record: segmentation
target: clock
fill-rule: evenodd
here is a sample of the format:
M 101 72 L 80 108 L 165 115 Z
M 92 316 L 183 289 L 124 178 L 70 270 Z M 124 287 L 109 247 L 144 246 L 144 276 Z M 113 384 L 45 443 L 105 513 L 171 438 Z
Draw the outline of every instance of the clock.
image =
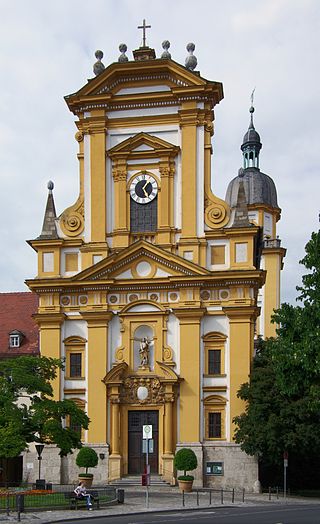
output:
M 156 181 L 154 177 L 146 173 L 142 173 L 134 178 L 131 183 L 130 188 L 130 195 L 132 199 L 136 202 L 140 204 L 146 204 L 152 201 L 157 195 L 158 190 L 158 186 Z

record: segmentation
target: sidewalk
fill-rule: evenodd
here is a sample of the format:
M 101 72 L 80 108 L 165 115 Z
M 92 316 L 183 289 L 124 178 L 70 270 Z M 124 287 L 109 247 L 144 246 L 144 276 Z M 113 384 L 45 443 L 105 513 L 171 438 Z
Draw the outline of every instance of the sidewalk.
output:
M 197 493 L 186 494 L 185 499 L 185 506 L 182 505 L 182 496 L 177 488 L 168 488 L 160 491 L 156 488 L 149 487 L 149 508 L 146 507 L 146 494 L 142 487 L 139 490 L 130 488 L 125 489 L 125 500 L 124 504 L 116 504 L 99 509 L 101 510 L 88 511 L 84 508 L 79 510 L 61 510 L 34 512 L 21 513 L 21 522 L 42 524 L 56 522 L 65 522 L 69 519 L 83 518 L 84 516 L 89 519 L 98 516 L 109 516 L 125 514 L 133 514 L 158 511 L 200 509 L 211 507 L 221 507 L 221 501 L 219 493 L 215 493 L 212 497 L 212 503 L 210 507 L 209 503 L 209 492 L 199 492 L 199 507 L 197 504 Z M 244 497 L 246 502 L 242 503 L 242 493 L 237 493 L 235 497 L 235 501 L 232 505 L 230 494 L 224 497 L 224 506 L 233 506 L 269 504 L 267 505 L 283 503 L 283 498 L 276 499 L 275 497 L 269 502 L 267 494 L 260 495 L 248 494 Z M 287 504 L 307 503 L 310 504 L 315 503 L 320 504 L 318 499 L 287 498 Z M 5 514 L 0 514 L 0 522 L 17 522 L 17 513 L 11 513 L 9 517 Z

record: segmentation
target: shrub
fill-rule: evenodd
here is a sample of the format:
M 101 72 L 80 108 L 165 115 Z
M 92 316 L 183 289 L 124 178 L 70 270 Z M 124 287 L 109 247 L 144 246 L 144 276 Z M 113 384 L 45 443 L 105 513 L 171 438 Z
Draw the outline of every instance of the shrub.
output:
M 86 476 L 88 473 L 88 468 L 91 467 L 96 467 L 98 463 L 98 456 L 95 450 L 89 447 L 84 447 L 80 449 L 76 458 L 76 462 L 77 466 L 81 468 L 82 467 L 86 468 Z
M 181 448 L 176 454 L 174 458 L 174 466 L 177 470 L 184 471 L 184 475 L 179 476 L 177 480 L 192 480 L 195 478 L 191 475 L 187 475 L 187 471 L 191 471 L 197 468 L 197 458 L 193 450 L 186 448 Z

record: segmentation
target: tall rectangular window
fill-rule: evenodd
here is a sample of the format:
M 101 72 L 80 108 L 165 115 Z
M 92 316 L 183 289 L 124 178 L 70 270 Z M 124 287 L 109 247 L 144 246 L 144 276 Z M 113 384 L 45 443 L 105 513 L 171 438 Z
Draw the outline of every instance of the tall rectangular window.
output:
M 82 354 L 80 353 L 70 353 L 70 378 L 80 378 L 82 375 Z
M 66 253 L 65 256 L 65 268 L 66 272 L 74 272 L 78 271 L 78 253 Z
M 220 375 L 221 373 L 221 350 L 208 350 L 208 374 L 213 375 Z
M 222 423 L 221 417 L 221 413 L 219 412 L 215 413 L 213 412 L 209 412 L 208 414 L 209 418 L 208 431 L 208 437 L 211 438 L 221 438 L 222 436 L 222 432 L 221 421 Z

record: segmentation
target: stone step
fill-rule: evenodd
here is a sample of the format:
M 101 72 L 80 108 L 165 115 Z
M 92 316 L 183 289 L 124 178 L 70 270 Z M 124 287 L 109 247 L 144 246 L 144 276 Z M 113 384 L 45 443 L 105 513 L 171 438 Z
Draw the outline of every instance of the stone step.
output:
M 124 486 L 141 486 L 141 479 L 142 475 L 127 475 L 129 476 L 125 476 L 120 479 L 113 481 L 110 482 L 111 485 L 119 487 Z M 170 483 L 162 479 L 163 478 L 159 475 L 153 474 L 155 475 L 151 475 L 150 482 L 150 486 L 165 487 L 170 486 Z

